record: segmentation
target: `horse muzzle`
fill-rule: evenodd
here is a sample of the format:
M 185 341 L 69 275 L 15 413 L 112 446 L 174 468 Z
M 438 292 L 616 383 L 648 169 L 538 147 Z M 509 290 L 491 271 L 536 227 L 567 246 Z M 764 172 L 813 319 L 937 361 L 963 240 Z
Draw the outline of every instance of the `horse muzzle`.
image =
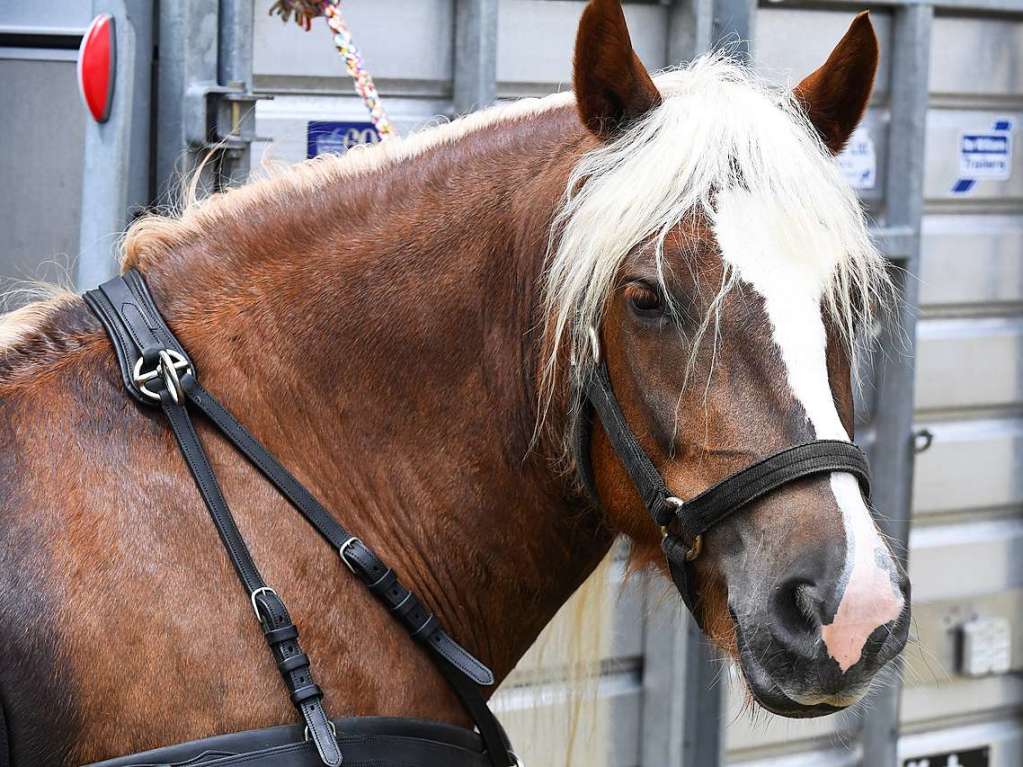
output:
M 848 667 L 832 655 L 833 649 L 824 638 L 828 626 L 822 622 L 811 597 L 802 596 L 799 607 L 784 604 L 791 595 L 784 595 L 774 600 L 764 609 L 746 615 L 732 607 L 740 666 L 751 693 L 759 704 L 773 713 L 792 718 L 806 718 L 826 715 L 842 710 L 862 699 L 876 675 L 901 652 L 907 641 L 911 614 L 908 579 L 901 578 L 899 583 L 902 605 L 897 618 L 864 631 L 866 638 L 858 649 L 858 658 Z

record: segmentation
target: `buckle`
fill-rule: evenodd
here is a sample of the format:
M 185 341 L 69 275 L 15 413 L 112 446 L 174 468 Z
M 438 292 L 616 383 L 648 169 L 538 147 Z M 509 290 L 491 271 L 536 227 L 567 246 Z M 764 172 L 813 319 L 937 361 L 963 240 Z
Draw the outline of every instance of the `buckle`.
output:
M 185 394 L 181 382 L 179 372 L 193 373 L 190 363 L 183 355 L 172 349 L 160 349 L 156 366 L 150 370 L 144 370 L 143 366 L 145 361 L 143 357 L 138 358 L 133 371 L 133 381 L 144 396 L 156 402 L 160 402 L 160 393 L 147 387 L 151 382 L 162 379 L 175 404 L 182 404 L 185 398 Z
M 686 550 L 684 557 L 686 562 L 691 562 L 698 558 L 702 552 L 703 542 L 702 535 L 697 535 L 693 540 Z M 665 499 L 665 501 L 677 507 L 680 512 L 686 503 L 675 496 L 671 496 Z M 671 533 L 667 525 L 661 525 L 660 530 L 663 538 L 667 538 Z
M 353 565 L 349 562 L 345 556 L 346 549 L 352 544 L 357 542 L 361 544 L 363 543 L 357 536 L 351 536 L 341 544 L 338 550 L 340 558 L 345 565 L 353 574 L 358 575 Z
M 328 725 L 333 734 L 335 741 L 337 738 L 337 731 L 334 722 L 328 719 L 327 722 Z M 309 727 L 310 726 L 306 725 L 304 731 L 304 741 L 308 742 L 310 739 L 310 734 Z
M 266 586 L 264 586 L 253 591 L 250 595 L 250 601 L 258 622 L 262 624 L 263 620 L 260 614 L 256 601 L 257 596 L 262 593 L 271 593 L 275 596 L 279 596 L 274 588 Z

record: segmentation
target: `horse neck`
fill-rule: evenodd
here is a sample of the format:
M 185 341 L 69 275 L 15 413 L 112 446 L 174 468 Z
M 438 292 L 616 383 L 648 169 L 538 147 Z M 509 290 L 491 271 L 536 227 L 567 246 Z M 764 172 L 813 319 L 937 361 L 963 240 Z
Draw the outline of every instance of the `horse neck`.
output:
M 536 120 L 495 125 L 393 167 L 304 195 L 287 208 L 252 209 L 248 215 L 226 220 L 200 242 L 146 271 L 155 294 L 195 359 L 202 378 L 334 511 L 341 522 L 375 548 L 431 606 L 454 632 L 504 676 L 609 548 L 611 535 L 575 499 L 572 478 L 555 470 L 559 444 L 532 445 L 537 409 L 541 279 L 551 217 L 563 193 L 572 158 L 585 140 L 572 111 L 560 110 Z

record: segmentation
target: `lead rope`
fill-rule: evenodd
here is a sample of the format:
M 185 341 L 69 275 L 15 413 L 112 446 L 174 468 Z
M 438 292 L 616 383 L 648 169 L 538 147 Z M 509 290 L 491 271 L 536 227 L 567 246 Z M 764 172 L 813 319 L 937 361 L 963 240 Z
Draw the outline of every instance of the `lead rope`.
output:
M 341 0 L 277 0 L 270 10 L 270 15 L 279 15 L 285 23 L 293 18 L 298 25 L 309 31 L 314 18 L 324 16 L 332 33 L 332 40 L 338 52 L 344 59 L 346 68 L 354 83 L 355 90 L 362 100 L 381 139 L 385 140 L 397 134 L 383 106 L 372 77 L 367 68 L 361 52 L 354 42 L 353 37 L 341 9 Z

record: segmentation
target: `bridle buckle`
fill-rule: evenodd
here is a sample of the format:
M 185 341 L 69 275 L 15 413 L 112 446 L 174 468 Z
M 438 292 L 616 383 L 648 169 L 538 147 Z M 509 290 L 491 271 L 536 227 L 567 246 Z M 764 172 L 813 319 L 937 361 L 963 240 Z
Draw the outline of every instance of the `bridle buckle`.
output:
M 695 536 L 691 544 L 686 549 L 684 556 L 686 562 L 691 562 L 698 558 L 702 552 L 703 546 L 703 534 Z M 669 496 L 664 501 L 675 506 L 680 510 L 684 507 L 685 502 L 679 498 L 674 496 Z M 668 538 L 671 533 L 668 525 L 661 525 L 660 528 L 662 539 Z
M 152 382 L 162 379 L 165 386 L 175 404 L 182 404 L 185 398 L 185 394 L 181 381 L 180 373 L 189 374 L 194 374 L 190 362 L 180 353 L 172 349 L 165 348 L 159 351 L 157 364 L 150 370 L 144 370 L 145 358 L 141 356 L 135 364 L 133 371 L 133 381 L 144 396 L 156 402 L 161 401 L 160 393 L 149 388 Z

